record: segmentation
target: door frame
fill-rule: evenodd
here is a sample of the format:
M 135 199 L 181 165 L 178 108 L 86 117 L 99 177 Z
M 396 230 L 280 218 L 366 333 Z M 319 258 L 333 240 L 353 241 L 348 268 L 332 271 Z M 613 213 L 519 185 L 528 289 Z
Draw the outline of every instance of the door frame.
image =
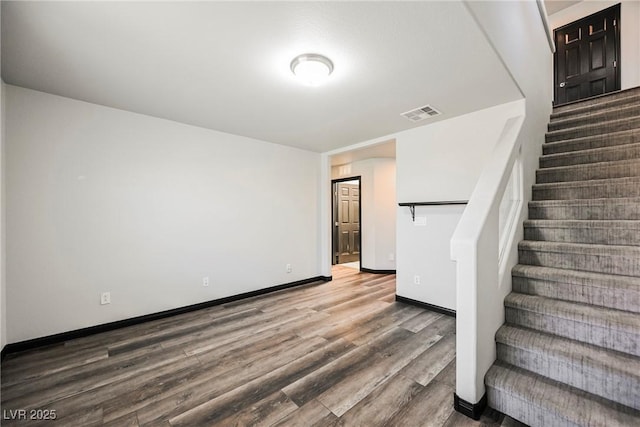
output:
M 596 15 L 612 10 L 616 10 L 616 33 L 615 42 L 616 46 L 615 50 L 616 60 L 616 88 L 609 93 L 620 90 L 621 88 L 621 6 L 621 2 L 614 5 L 603 9 L 583 17 L 554 29 L 553 30 L 554 49 L 553 60 L 553 106 L 568 104 L 568 103 L 581 101 L 582 99 L 565 103 L 558 103 L 558 64 L 557 32 L 580 22 L 591 18 Z
M 361 175 L 356 176 L 334 179 L 331 180 L 331 265 L 337 265 L 336 258 L 337 241 L 335 221 L 337 220 L 336 191 L 333 190 L 337 183 L 351 181 L 358 181 L 358 200 L 359 204 L 358 208 L 359 214 L 360 230 L 359 234 L 360 238 L 359 271 L 362 271 L 362 255 L 363 251 L 362 238 L 363 229 L 362 224 L 362 182 Z

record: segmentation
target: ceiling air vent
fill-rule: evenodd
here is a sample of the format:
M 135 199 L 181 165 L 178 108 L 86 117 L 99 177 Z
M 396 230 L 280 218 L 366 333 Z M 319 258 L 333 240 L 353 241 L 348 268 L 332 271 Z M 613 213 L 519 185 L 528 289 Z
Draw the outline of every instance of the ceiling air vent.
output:
M 423 120 L 430 117 L 436 116 L 442 113 L 429 105 L 421 107 L 401 114 L 401 115 L 410 120 L 416 122 Z

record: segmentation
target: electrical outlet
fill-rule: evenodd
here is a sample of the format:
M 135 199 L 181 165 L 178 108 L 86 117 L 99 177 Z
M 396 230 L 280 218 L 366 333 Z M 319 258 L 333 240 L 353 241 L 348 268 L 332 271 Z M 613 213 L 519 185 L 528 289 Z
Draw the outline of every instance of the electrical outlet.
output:
M 390 261 L 394 261 L 395 259 L 395 254 L 393 253 L 389 253 L 388 260 Z
M 110 304 L 111 302 L 110 292 L 103 292 L 101 295 L 101 297 L 100 304 L 103 305 Z
M 208 287 L 209 285 L 209 277 L 203 277 L 202 282 L 202 283 L 204 287 Z
M 420 276 L 418 275 L 414 275 L 414 279 L 413 281 L 415 285 L 419 285 L 420 283 Z
M 292 265 L 290 264 L 286 264 L 286 271 L 287 273 L 291 273 L 292 271 Z

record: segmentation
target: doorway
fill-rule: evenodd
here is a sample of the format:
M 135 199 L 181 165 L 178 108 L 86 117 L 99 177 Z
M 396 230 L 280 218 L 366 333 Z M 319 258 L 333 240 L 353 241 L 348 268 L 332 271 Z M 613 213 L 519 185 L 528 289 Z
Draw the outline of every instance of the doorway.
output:
M 361 266 L 361 181 L 360 176 L 355 177 L 332 180 L 332 261 L 332 265 L 354 263 L 358 263 L 358 270 Z
M 554 104 L 559 105 L 615 91 L 620 89 L 620 4 L 611 7 L 554 30 L 556 49 L 554 56 Z

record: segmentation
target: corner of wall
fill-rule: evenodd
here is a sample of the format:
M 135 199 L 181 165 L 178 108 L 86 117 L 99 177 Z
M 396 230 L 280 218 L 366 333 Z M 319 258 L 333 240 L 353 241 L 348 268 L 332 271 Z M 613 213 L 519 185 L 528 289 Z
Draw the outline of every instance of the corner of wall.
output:
M 5 94 L 6 90 L 4 82 L 0 76 L 0 350 L 3 350 L 7 342 L 6 313 L 6 272 L 5 229 Z M 1 21 L 1 7 L 0 9 L 0 23 Z M 0 70 L 1 68 L 1 55 L 0 57 Z
M 0 293 L 0 349 L 4 349 L 4 347 L 7 343 L 6 304 L 6 264 L 5 225 L 5 186 L 6 182 L 5 177 L 5 111 L 5 94 L 6 90 L 4 82 L 0 79 L 0 174 L 0 284 L 1 288 Z

